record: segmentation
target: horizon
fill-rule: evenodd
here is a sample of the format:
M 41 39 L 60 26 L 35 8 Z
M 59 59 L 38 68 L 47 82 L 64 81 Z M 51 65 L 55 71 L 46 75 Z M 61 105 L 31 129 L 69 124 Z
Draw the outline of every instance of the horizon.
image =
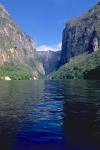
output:
M 7 0 L 1 0 L 1 2 L 12 17 L 18 26 L 27 34 L 35 41 L 37 50 L 40 51 L 44 50 L 45 51 L 50 50 L 54 51 L 61 50 L 62 34 L 64 28 L 66 23 L 67 22 L 74 19 L 88 11 L 89 9 L 97 3 L 100 2 L 97 0 L 92 0 L 87 2 L 86 0 L 83 2 L 80 0 L 76 3 L 74 0 L 68 0 L 67 2 L 64 0 L 45 0 L 41 1 L 43 2 L 42 4 L 40 0 L 34 0 L 24 1 L 19 2 L 15 0 L 12 3 L 10 0 L 6 1 Z M 20 8 L 19 6 L 20 4 Z M 26 10 L 27 8 L 27 12 Z

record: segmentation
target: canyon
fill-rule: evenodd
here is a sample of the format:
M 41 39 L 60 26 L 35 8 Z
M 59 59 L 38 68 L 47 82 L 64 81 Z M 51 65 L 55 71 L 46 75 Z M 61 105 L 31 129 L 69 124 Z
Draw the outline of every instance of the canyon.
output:
M 56 52 L 50 50 L 46 51 L 38 51 L 36 50 L 35 41 L 31 37 L 21 30 L 21 28 L 15 23 L 10 15 L 2 4 L 0 4 L 0 77 L 2 80 L 3 76 L 8 76 L 9 78 L 16 79 L 42 79 L 51 74 L 53 74 L 53 78 L 55 79 L 60 69 L 64 68 L 63 74 L 68 71 L 65 66 L 73 62 L 73 66 L 74 65 L 76 61 L 80 63 L 79 59 L 81 58 L 85 60 L 85 61 L 81 62 L 81 63 L 85 63 L 87 59 L 87 63 L 89 57 L 89 60 L 94 61 L 89 65 L 93 65 L 96 64 L 95 67 L 90 67 L 89 71 L 91 71 L 91 69 L 99 68 L 100 66 L 99 57 L 96 61 L 96 59 L 95 55 L 99 56 L 100 42 L 100 2 L 99 2 L 86 13 L 77 18 L 66 23 L 65 27 L 63 31 L 62 42 L 62 49 Z M 59 78 L 63 79 L 65 75 L 62 76 L 60 72 Z M 73 67 L 76 68 L 80 65 L 77 62 L 77 66 Z M 75 75 L 75 78 L 80 78 L 78 74 L 77 77 Z M 96 53 L 93 55 L 91 57 L 91 53 Z M 71 66 L 69 69 L 69 73 L 71 71 L 70 70 Z M 85 68 L 84 71 L 83 73 L 85 73 Z M 78 69 L 74 69 L 75 71 Z M 71 78 L 73 78 L 72 75 Z M 85 66 L 84 64 L 82 65 Z M 67 79 L 67 74 L 66 77 Z

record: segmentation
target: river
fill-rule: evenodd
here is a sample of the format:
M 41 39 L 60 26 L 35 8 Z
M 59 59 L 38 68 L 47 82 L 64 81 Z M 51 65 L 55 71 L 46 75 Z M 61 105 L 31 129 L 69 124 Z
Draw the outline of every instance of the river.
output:
M 100 81 L 75 80 L 41 80 L 39 81 L 0 81 L 0 150 L 59 150 L 100 150 Z

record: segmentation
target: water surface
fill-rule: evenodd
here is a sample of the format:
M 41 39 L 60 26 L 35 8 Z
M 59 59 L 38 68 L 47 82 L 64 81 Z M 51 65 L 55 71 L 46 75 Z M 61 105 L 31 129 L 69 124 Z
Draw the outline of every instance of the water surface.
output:
M 100 150 L 100 81 L 73 80 L 57 80 L 51 81 L 47 80 L 45 81 L 0 81 L 0 150 L 48 150 Z

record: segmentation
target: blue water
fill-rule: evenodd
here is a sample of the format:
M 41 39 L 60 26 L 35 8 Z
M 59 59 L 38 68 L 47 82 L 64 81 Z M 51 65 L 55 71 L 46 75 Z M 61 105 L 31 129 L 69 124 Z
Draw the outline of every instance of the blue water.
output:
M 100 150 L 100 81 L 73 80 L 55 80 L 53 81 L 46 80 L 42 81 L 0 81 L 0 150 Z

